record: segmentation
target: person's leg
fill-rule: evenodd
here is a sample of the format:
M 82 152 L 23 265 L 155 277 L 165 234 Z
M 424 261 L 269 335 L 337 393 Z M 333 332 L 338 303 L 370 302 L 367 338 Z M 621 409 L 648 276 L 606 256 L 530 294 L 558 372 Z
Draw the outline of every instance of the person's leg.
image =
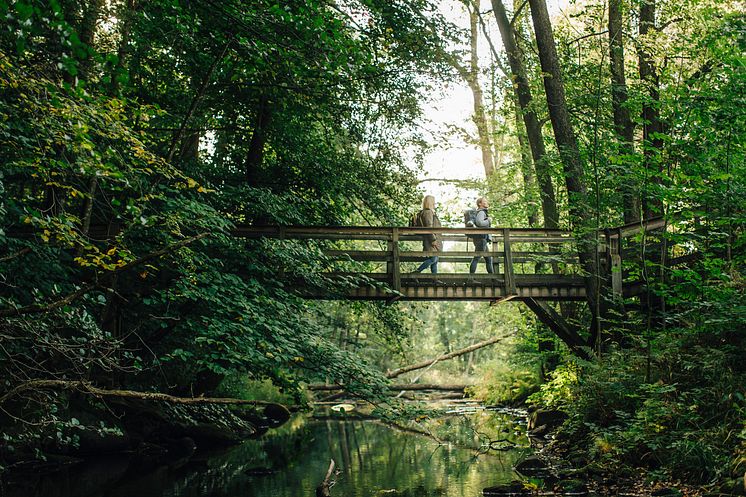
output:
M 428 267 L 432 267 L 433 262 L 437 263 L 437 256 L 433 257 L 431 257 L 424 260 L 421 264 L 416 271 L 417 272 L 421 272 L 428 268 Z
M 485 240 L 477 237 L 474 241 L 475 252 L 480 252 L 484 251 Z M 476 255 L 471 262 L 470 269 L 470 273 L 475 273 L 477 268 L 478 263 L 481 257 Z
M 494 257 L 485 257 L 487 272 L 491 274 L 493 274 L 494 273 L 493 258 Z
M 432 256 L 433 262 L 430 267 L 431 271 L 431 273 L 436 274 L 438 273 L 438 256 L 434 256 L 433 258 Z

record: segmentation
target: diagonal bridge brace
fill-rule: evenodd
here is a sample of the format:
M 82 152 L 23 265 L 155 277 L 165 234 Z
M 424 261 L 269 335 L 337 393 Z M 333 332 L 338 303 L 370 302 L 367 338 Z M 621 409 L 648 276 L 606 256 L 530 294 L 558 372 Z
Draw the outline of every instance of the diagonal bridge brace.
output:
M 538 319 L 557 335 L 575 354 L 584 359 L 589 360 L 591 357 L 585 348 L 587 345 L 576 329 L 569 324 L 566 320 L 549 305 L 545 302 L 530 298 L 522 299 L 530 309 L 534 312 Z

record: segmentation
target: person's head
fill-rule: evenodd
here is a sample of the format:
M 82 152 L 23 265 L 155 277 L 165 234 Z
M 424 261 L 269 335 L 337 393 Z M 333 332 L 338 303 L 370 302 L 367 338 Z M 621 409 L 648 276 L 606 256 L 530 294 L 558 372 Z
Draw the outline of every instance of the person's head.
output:
M 489 207 L 489 202 L 485 197 L 481 197 L 477 199 L 477 208 L 481 208 L 488 209 Z
M 435 204 L 435 197 L 431 195 L 428 195 L 423 198 L 422 207 L 424 209 L 429 209 L 434 210 Z

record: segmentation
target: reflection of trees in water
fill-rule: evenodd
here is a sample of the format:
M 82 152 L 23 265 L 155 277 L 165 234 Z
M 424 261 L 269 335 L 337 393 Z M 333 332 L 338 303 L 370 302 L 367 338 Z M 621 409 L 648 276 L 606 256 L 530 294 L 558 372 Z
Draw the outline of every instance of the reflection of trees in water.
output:
M 164 495 L 174 497 L 237 497 L 284 497 L 313 496 L 315 488 L 323 478 L 330 458 L 334 458 L 342 469 L 331 495 L 358 497 L 373 495 L 380 490 L 397 490 L 387 495 L 417 497 L 480 495 L 482 487 L 510 481 L 513 477 L 511 468 L 520 455 L 516 450 L 498 454 L 483 454 L 448 443 L 443 444 L 420 434 L 395 429 L 381 423 L 366 421 L 306 421 L 299 418 L 259 440 L 253 440 L 232 448 L 199 455 L 186 466 L 180 468 L 158 467 L 130 468 L 117 484 L 107 480 L 107 496 L 120 497 L 127 495 Z M 486 435 L 499 433 L 501 428 L 479 419 L 461 423 L 450 419 L 437 425 L 439 438 L 447 434 L 474 445 Z M 60 497 L 74 497 L 73 490 L 62 490 L 53 494 Z M 75 485 L 69 483 L 57 487 L 72 489 Z

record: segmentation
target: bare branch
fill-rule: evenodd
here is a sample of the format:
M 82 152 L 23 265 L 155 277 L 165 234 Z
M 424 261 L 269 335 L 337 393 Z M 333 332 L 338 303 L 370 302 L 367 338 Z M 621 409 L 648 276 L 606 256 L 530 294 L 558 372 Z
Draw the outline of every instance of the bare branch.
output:
M 500 70 L 505 80 L 509 79 L 508 71 L 501 62 L 500 58 L 487 29 L 486 23 L 485 23 L 481 13 L 478 10 L 477 13 L 481 29 L 484 36 L 488 43 L 496 65 Z
M 14 253 L 4 257 L 0 258 L 0 263 L 4 263 L 14 259 L 25 255 L 31 252 L 31 248 L 27 247 L 24 248 Z
M 603 30 L 603 31 L 586 34 L 569 41 L 566 43 L 567 45 L 592 37 L 604 35 L 608 33 L 610 31 L 606 30 Z

